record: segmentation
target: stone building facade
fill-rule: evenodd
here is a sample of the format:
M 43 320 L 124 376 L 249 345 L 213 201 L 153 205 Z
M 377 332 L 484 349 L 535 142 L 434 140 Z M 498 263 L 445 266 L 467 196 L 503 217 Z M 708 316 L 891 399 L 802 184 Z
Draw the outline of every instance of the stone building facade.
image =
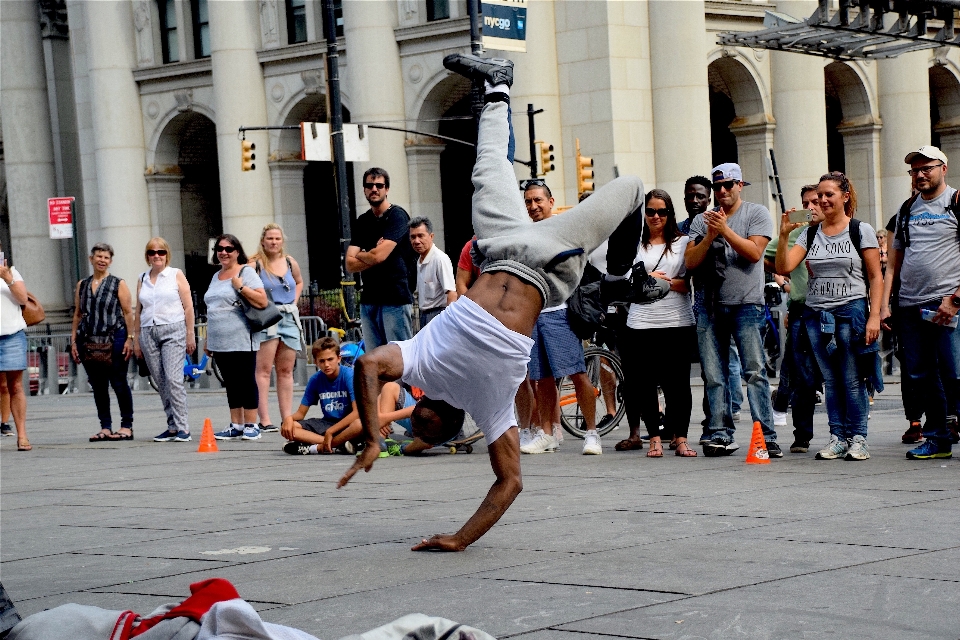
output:
M 0 236 L 4 248 L 48 309 L 68 309 L 76 276 L 70 241 L 48 239 L 45 198 L 60 195 L 76 196 L 81 257 L 95 242 L 110 242 L 117 250 L 113 271 L 131 281 L 144 266 L 142 249 L 150 236 L 163 235 L 173 247 L 173 265 L 184 267 L 195 289 L 203 291 L 213 269 L 207 264 L 209 239 L 222 231 L 238 235 L 252 253 L 264 223 L 278 221 L 288 234 L 290 251 L 322 287 L 338 283 L 338 223 L 331 165 L 301 161 L 298 131 L 249 132 L 257 147 L 257 170 L 240 172 L 240 127 L 327 120 L 325 65 L 320 0 L 5 0 L 0 15 L 0 115 L 3 149 Z M 859 216 L 879 225 L 910 192 L 903 155 L 923 144 L 940 144 L 948 155 L 960 153 L 960 53 L 950 47 L 913 53 L 892 60 L 846 63 L 793 54 L 719 47 L 718 32 L 760 29 L 767 9 L 806 18 L 817 6 L 814 0 L 529 0 L 526 54 L 513 54 L 518 72 L 512 100 L 519 158 L 528 156 L 526 104 L 545 110 L 536 120 L 537 137 L 555 145 L 556 171 L 546 175 L 561 205 L 575 202 L 574 141 L 594 160 L 598 186 L 620 174 L 634 174 L 674 195 L 679 207 L 683 180 L 722 161 L 739 161 L 750 183 L 744 195 L 775 210 L 768 149 L 774 149 L 788 206 L 799 203 L 799 187 L 832 168 L 846 171 L 861 195 Z M 473 141 L 467 82 L 442 69 L 445 54 L 470 49 L 466 0 L 344 0 L 338 6 L 343 99 L 347 121 L 381 124 Z M 454 253 L 470 235 L 469 200 L 473 148 L 411 133 L 370 129 L 371 162 L 349 167 L 357 213 L 366 209 L 359 182 L 366 166 L 382 166 L 392 174 L 390 200 L 434 221 L 439 245 Z M 517 164 L 518 178 L 529 176 L 527 167 Z

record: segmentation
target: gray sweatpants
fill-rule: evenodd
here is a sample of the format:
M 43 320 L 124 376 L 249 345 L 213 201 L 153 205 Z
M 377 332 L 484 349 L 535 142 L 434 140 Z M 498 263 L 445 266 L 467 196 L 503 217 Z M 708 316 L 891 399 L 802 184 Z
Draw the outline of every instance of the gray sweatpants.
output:
M 187 397 L 185 388 L 183 371 L 186 349 L 186 325 L 181 323 L 142 327 L 139 338 L 141 350 L 153 380 L 157 383 L 167 419 L 168 431 L 189 431 Z
M 547 296 L 544 307 L 556 306 L 567 300 L 579 282 L 589 254 L 612 235 L 626 218 L 642 207 L 644 199 L 644 185 L 638 177 L 627 176 L 616 179 L 599 189 L 588 199 L 569 210 L 534 224 L 528 216 L 512 165 L 507 159 L 509 132 L 506 103 L 494 102 L 484 106 L 480 119 L 477 147 L 477 159 L 472 176 L 475 192 L 473 198 L 473 226 L 478 238 L 478 247 L 488 261 L 499 260 L 515 261 L 540 272 L 547 282 Z M 560 253 L 582 250 L 546 269 L 550 262 Z

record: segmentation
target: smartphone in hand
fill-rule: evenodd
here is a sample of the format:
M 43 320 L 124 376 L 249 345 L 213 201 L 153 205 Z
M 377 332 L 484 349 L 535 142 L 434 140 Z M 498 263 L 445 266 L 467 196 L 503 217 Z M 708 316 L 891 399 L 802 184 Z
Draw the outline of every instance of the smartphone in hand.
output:
M 788 220 L 792 223 L 809 223 L 812 219 L 812 212 L 807 209 L 798 209 L 788 214 Z

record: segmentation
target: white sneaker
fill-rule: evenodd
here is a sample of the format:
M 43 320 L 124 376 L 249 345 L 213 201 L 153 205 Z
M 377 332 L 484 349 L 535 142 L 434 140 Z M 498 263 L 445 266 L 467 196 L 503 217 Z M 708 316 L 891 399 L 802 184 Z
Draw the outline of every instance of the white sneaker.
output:
M 857 435 L 850 440 L 849 447 L 845 459 L 862 461 L 870 458 L 866 440 L 864 436 Z
M 787 426 L 787 416 L 786 412 L 779 412 L 775 410 L 773 412 L 774 426 Z
M 732 418 L 733 422 L 738 423 L 741 421 L 741 415 L 742 415 L 740 411 L 739 411 L 732 413 Z
M 846 439 L 840 439 L 837 435 L 831 434 L 829 443 L 815 455 L 816 459 L 827 460 L 842 458 L 846 455 L 850 445 Z
M 563 428 L 561 424 L 553 424 L 553 434 L 557 441 L 558 446 L 564 441 Z
M 588 430 L 585 435 L 584 439 L 584 443 L 582 451 L 582 455 L 602 455 L 602 450 L 601 441 L 597 431 L 595 430 Z
M 521 452 L 525 454 L 538 454 L 548 452 L 553 452 L 557 450 L 558 445 L 555 437 L 544 432 L 540 431 L 528 445 L 520 448 Z
M 530 428 L 519 429 L 519 439 L 521 448 L 528 445 L 532 441 L 534 437 Z

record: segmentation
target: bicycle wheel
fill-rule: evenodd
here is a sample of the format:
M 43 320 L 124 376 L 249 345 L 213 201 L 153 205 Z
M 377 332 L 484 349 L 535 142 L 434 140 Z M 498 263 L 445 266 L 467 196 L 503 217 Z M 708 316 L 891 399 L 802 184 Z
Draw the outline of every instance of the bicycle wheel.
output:
M 613 394 L 615 407 L 614 419 L 605 425 L 599 432 L 600 437 L 615 429 L 625 415 L 626 407 L 622 400 L 622 384 L 624 379 L 620 359 L 616 354 L 602 347 L 590 346 L 585 351 L 585 364 L 587 376 L 596 393 L 596 415 L 598 420 L 607 413 L 604 388 L 614 386 Z M 565 376 L 558 383 L 561 414 L 561 426 L 574 437 L 583 438 L 586 432 L 586 427 L 576 396 L 574 385 L 569 376 Z
M 223 378 L 215 359 L 211 357 L 211 368 L 215 376 L 220 383 L 223 384 Z
M 150 386 L 154 391 L 159 393 L 161 391 L 160 390 L 157 384 L 152 377 L 152 375 L 148 375 L 147 378 L 148 382 Z

